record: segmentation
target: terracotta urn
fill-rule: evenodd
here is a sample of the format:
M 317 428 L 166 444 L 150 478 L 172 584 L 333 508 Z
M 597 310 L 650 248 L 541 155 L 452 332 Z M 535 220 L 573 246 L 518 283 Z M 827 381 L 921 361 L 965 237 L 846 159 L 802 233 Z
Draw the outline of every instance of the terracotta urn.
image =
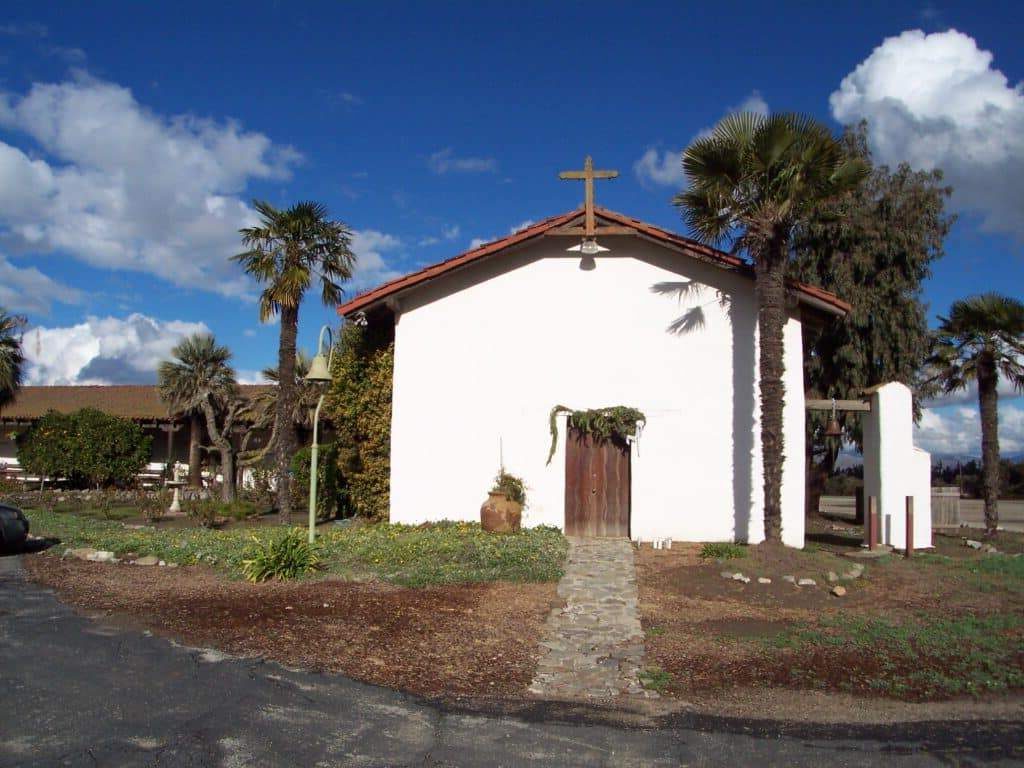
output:
M 512 533 L 520 530 L 521 524 L 522 509 L 520 504 L 510 499 L 506 493 L 498 491 L 491 491 L 487 499 L 481 507 L 480 511 L 481 525 L 484 531 L 499 533 Z

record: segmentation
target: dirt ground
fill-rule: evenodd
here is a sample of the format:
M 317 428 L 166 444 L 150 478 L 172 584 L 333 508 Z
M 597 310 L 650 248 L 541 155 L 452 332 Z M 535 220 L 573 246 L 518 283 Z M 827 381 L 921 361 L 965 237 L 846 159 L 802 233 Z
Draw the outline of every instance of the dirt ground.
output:
M 377 582 L 357 583 L 333 579 L 255 584 L 231 580 L 204 566 L 170 569 L 82 562 L 46 553 L 24 558 L 31 576 L 83 610 L 192 645 L 274 660 L 291 667 L 337 672 L 365 681 L 440 699 L 491 700 L 495 706 L 517 706 L 534 675 L 545 618 L 558 601 L 554 584 L 483 584 L 406 590 Z M 1024 594 L 967 590 L 945 570 L 892 558 L 883 566 L 868 564 L 865 578 L 843 583 L 849 592 L 841 598 L 828 594 L 826 573 L 847 570 L 853 561 L 838 554 L 858 548 L 860 531 L 847 524 L 818 519 L 810 525 L 808 551 L 752 547 L 745 558 L 720 563 L 699 558 L 699 545 L 676 543 L 672 550 L 639 549 L 636 558 L 648 664 L 663 668 L 672 678 L 659 701 L 643 704 L 645 716 L 683 709 L 728 716 L 835 722 L 869 722 L 965 718 L 1024 719 L 1024 698 L 1018 693 L 916 703 L 854 694 L 839 689 L 852 675 L 873 673 L 864 659 L 822 650 L 800 661 L 815 672 L 814 684 L 793 684 L 786 651 L 770 649 L 765 641 L 794 628 L 851 615 L 899 620 L 937 612 L 949 615 L 1015 611 L 1024 615 Z M 956 558 L 981 558 L 985 555 L 963 546 L 958 535 L 937 538 L 934 552 Z M 993 542 L 1005 552 L 1024 551 L 1024 536 L 1007 534 Z M 781 579 L 784 574 L 817 579 L 818 587 L 798 589 Z M 748 585 L 721 577 L 722 571 L 741 571 L 753 579 Z M 755 584 L 759 575 L 773 579 L 770 585 Z
M 663 693 L 701 708 L 750 713 L 769 703 L 776 712 L 778 700 L 785 699 L 796 714 L 815 700 L 814 708 L 840 704 L 844 708 L 868 706 L 863 696 L 848 696 L 838 691 L 892 695 L 870 690 L 885 657 L 824 646 L 801 650 L 800 667 L 809 671 L 807 680 L 793 680 L 793 651 L 774 647 L 772 640 L 799 627 L 816 627 L 840 617 L 882 618 L 895 624 L 927 615 L 975 616 L 1024 611 L 1024 598 L 1018 593 L 969 589 L 945 567 L 905 561 L 897 555 L 880 564 L 868 563 L 865 578 L 840 582 L 848 592 L 840 598 L 829 593 L 828 571 L 847 572 L 854 561 L 840 555 L 859 548 L 860 530 L 846 524 L 817 519 L 810 524 L 808 551 L 750 546 L 747 557 L 721 562 L 701 560 L 699 544 L 675 544 L 671 550 L 640 549 L 637 557 L 642 620 L 646 635 L 648 662 L 668 672 L 672 679 Z M 934 553 L 956 558 L 983 558 L 984 554 L 964 546 L 959 535 L 952 537 L 936 536 Z M 1024 548 L 1024 536 L 1006 533 L 993 543 L 1011 554 Z M 782 579 L 783 575 L 814 578 L 818 586 L 798 588 Z M 752 579 L 748 585 L 722 577 L 724 571 L 739 571 Z M 944 711 L 944 705 L 915 705 L 921 710 Z M 1020 699 L 1016 697 L 1010 708 L 1021 714 Z M 773 580 L 769 585 L 757 584 L 759 575 Z M 890 706 L 875 699 L 874 710 Z M 1024 652 L 1017 660 L 1024 665 Z M 788 688 L 794 695 L 781 695 Z
M 354 678 L 431 697 L 520 696 L 531 680 L 539 653 L 542 625 L 557 598 L 554 584 L 487 584 L 407 590 L 378 583 L 355 583 L 330 579 L 296 582 L 270 582 L 257 585 L 228 579 L 204 567 L 163 568 L 91 563 L 44 554 L 24 558 L 31 578 L 56 590 L 65 600 L 89 612 L 97 612 L 194 646 L 213 647 L 233 654 L 263 657 L 289 666 L 343 673 Z

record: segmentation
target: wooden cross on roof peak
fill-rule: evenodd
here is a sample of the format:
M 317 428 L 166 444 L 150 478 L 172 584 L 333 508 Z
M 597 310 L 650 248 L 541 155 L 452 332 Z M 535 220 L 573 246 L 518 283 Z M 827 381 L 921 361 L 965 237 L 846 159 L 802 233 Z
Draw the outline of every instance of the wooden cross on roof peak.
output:
M 585 221 L 584 236 L 592 238 L 597 234 L 594 207 L 594 179 L 613 179 L 619 175 L 617 170 L 594 170 L 591 156 L 585 157 L 584 170 L 561 171 L 558 178 L 565 180 L 583 180 L 585 185 L 584 207 L 585 211 Z

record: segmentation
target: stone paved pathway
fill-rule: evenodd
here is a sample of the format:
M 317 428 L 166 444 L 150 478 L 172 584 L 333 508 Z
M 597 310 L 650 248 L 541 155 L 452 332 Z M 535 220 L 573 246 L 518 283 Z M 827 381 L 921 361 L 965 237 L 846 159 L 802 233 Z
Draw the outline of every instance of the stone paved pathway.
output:
M 628 539 L 571 539 L 566 571 L 558 586 L 558 594 L 566 601 L 564 607 L 554 609 L 547 620 L 545 638 L 540 645 L 547 650 L 539 662 L 537 674 L 528 690 L 532 693 L 549 697 L 603 699 L 624 695 L 657 696 L 654 692 L 643 689 L 638 680 L 644 652 L 643 637 L 637 605 L 638 598 L 633 546 Z

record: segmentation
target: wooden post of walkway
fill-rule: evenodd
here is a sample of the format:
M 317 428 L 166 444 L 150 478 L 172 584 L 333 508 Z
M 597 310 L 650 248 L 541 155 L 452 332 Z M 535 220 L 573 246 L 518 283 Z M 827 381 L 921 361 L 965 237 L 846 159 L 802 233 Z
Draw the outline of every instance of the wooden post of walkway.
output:
M 867 532 L 868 546 L 869 550 L 874 550 L 878 547 L 879 533 L 878 528 L 879 524 L 878 509 L 878 499 L 874 496 L 868 497 L 867 516 Z
M 914 542 L 913 536 L 914 532 L 914 496 L 906 496 L 905 547 L 905 557 L 908 559 L 913 556 Z
M 855 519 L 854 523 L 857 525 L 865 525 L 864 495 L 864 486 L 860 486 L 855 489 Z

